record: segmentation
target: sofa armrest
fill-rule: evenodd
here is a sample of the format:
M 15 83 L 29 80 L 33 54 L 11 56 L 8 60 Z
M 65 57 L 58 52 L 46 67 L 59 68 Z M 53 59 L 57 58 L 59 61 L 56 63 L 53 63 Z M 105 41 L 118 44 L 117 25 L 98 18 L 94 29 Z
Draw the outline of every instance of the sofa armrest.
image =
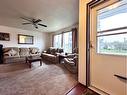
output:
M 9 54 L 3 54 L 3 56 L 12 56 Z

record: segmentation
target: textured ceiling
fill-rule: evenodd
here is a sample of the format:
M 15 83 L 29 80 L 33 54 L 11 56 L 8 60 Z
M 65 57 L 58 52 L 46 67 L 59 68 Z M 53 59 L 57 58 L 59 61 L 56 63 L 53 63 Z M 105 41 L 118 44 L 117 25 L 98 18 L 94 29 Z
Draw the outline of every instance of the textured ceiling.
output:
M 0 25 L 11 26 L 9 27 L 14 27 L 27 30 L 35 30 L 43 32 L 53 32 L 66 27 L 71 26 L 74 24 L 78 23 L 79 5 L 79 0 L 0 0 Z M 35 29 L 32 25 L 22 25 L 23 22 L 27 22 L 20 18 L 21 17 L 25 17 L 23 16 L 37 19 L 41 19 L 43 21 L 39 23 L 41 23 L 45 24 L 49 27 L 41 27 L 40 25 L 39 29 Z

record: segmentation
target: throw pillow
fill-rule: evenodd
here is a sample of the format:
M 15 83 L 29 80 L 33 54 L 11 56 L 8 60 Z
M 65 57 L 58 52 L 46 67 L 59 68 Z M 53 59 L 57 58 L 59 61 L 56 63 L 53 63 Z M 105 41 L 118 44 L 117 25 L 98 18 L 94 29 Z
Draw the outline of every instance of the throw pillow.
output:
M 4 55 L 11 56 L 15 56 L 17 53 L 18 52 L 13 49 L 9 50 L 8 52 L 4 53 Z
M 17 54 L 17 53 L 18 52 L 13 49 L 11 49 L 11 55 L 14 56 Z
M 38 51 L 38 49 L 34 48 L 33 48 L 31 53 L 34 54 L 36 54 Z
M 57 51 L 58 50 L 54 48 L 54 49 L 51 50 L 51 54 L 54 55 L 55 55 Z
M 11 56 L 11 52 L 9 51 L 8 51 L 4 53 L 4 56 Z

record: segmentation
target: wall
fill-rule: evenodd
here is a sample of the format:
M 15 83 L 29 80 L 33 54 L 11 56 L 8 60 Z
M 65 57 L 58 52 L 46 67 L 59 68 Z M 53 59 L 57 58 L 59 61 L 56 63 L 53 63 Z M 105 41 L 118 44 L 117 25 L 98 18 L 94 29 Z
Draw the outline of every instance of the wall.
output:
M 86 7 L 87 3 L 91 0 L 80 0 L 79 7 L 80 7 L 79 10 L 79 67 L 78 78 L 79 82 L 85 85 L 86 85 Z
M 0 44 L 3 44 L 4 47 L 38 47 L 41 51 L 46 49 L 47 48 L 51 45 L 50 38 L 49 34 L 47 33 L 43 33 L 35 31 L 22 30 L 22 29 L 13 28 L 5 26 L 0 26 L 0 32 L 6 33 L 10 33 L 10 41 L 0 41 Z M 32 45 L 26 44 L 22 45 L 24 44 L 18 44 L 18 38 L 17 34 L 21 34 L 30 35 L 34 36 L 34 44 Z

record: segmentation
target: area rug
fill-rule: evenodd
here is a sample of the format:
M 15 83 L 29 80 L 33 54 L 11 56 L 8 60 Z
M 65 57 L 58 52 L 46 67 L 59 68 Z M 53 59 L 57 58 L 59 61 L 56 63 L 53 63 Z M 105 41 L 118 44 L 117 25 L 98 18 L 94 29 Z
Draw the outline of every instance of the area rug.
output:
M 42 66 L 38 66 L 40 65 L 39 62 L 36 62 L 31 65 L 33 65 L 31 69 L 27 66 L 27 64 L 4 65 L 0 65 L 0 95 L 65 95 L 66 92 L 70 89 L 77 84 L 76 76 L 75 75 L 70 73 L 62 64 L 45 64 L 44 62 Z

